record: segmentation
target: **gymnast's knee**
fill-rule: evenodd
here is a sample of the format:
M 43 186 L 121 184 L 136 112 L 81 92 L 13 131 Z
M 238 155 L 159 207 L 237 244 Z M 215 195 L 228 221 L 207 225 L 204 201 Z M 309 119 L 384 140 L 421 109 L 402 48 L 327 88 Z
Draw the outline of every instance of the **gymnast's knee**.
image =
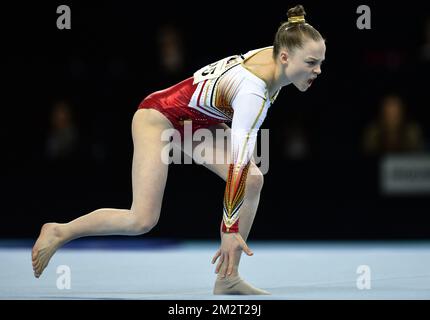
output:
M 151 216 L 147 215 L 142 215 L 137 212 L 133 210 L 131 210 L 131 220 L 130 231 L 131 235 L 139 235 L 147 233 L 153 229 L 157 224 L 159 219 L 159 215 L 153 216 L 152 214 Z

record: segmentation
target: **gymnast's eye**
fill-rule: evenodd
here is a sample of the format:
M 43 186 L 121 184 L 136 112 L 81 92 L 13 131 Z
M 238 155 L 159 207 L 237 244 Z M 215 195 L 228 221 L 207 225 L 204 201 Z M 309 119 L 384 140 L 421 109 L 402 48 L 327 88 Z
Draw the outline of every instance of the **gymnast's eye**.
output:
M 309 61 L 307 62 L 309 65 L 313 65 L 312 66 L 316 64 L 316 61 Z

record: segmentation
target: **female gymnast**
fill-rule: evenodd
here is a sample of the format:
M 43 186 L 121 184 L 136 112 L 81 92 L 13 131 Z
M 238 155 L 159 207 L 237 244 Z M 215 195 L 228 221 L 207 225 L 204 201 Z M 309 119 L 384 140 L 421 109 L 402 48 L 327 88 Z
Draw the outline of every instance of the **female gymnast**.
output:
M 162 133 L 167 129 L 175 129 L 180 132 L 183 146 L 190 137 L 184 136 L 184 121 L 191 121 L 193 133 L 200 128 L 206 128 L 215 133 L 217 129 L 230 129 L 225 123 L 231 121 L 231 147 L 218 152 L 229 153 L 231 162 L 202 164 L 226 181 L 221 224 L 221 245 L 212 260 L 213 265 L 218 261 L 215 271 L 217 274 L 213 294 L 270 294 L 251 285 L 239 276 L 238 269 L 242 251 L 251 257 L 252 251 L 245 244 L 257 210 L 264 177 L 254 162 L 252 156 L 259 128 L 265 118 L 268 109 L 274 101 L 282 87 L 293 83 L 301 92 L 306 91 L 321 72 L 321 65 L 325 57 L 325 42 L 320 33 L 305 21 L 305 10 L 300 4 L 288 10 L 288 20 L 279 27 L 272 46 L 250 51 L 246 54 L 228 57 L 199 70 L 191 77 L 167 89 L 153 93 L 143 100 L 134 115 L 131 126 L 134 147 L 132 169 L 133 202 L 130 209 L 99 209 L 66 223 L 45 223 L 32 250 L 32 262 L 35 277 L 39 278 L 55 251 L 67 242 L 80 237 L 108 235 L 139 235 L 149 232 L 156 224 L 159 218 L 168 170 L 168 164 L 161 160 L 160 154 L 173 142 L 161 140 Z M 216 145 L 224 146 L 224 141 L 220 144 L 213 143 L 213 155 L 217 152 Z M 196 157 L 193 152 L 190 156 Z

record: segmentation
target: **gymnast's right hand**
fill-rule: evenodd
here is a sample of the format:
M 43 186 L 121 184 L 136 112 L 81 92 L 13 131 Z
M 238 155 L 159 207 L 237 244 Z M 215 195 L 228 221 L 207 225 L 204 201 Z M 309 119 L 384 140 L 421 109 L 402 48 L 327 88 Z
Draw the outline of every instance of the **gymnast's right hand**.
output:
M 215 273 L 218 273 L 221 269 L 223 264 L 228 267 L 223 268 L 223 276 L 224 278 L 227 272 L 227 275 L 231 275 L 234 265 L 239 263 L 235 259 L 235 255 L 237 251 L 243 250 L 248 256 L 252 256 L 253 252 L 249 248 L 246 243 L 243 239 L 240 233 L 222 233 L 222 240 L 220 249 L 216 253 L 212 260 L 213 265 L 220 256 L 220 259 L 216 268 Z

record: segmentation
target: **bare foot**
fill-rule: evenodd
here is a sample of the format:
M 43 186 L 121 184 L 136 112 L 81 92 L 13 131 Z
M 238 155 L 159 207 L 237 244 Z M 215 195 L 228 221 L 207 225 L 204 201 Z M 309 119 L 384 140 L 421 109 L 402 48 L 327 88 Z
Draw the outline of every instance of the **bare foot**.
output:
M 59 229 L 59 224 L 55 223 L 47 223 L 42 226 L 40 234 L 32 250 L 32 263 L 35 277 L 39 278 L 43 271 L 46 267 L 48 265 L 49 261 L 61 244 L 61 233 Z

